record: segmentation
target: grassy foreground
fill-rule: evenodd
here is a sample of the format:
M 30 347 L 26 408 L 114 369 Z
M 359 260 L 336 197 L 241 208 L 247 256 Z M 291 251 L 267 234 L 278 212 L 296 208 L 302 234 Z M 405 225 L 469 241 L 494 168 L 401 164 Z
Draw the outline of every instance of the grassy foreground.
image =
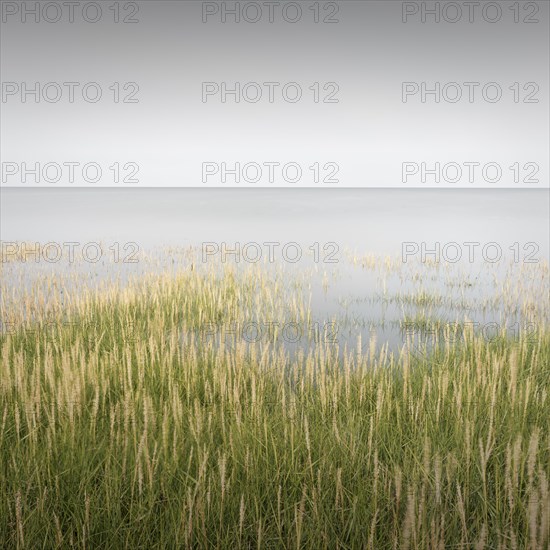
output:
M 1 336 L 0 399 L 0 547 L 5 548 L 386 548 L 548 548 L 550 505 L 550 432 L 549 428 L 550 332 L 539 329 L 536 338 L 488 342 L 471 334 L 463 346 L 448 345 L 429 357 L 402 354 L 396 358 L 367 344 L 365 353 L 339 357 L 329 345 L 320 343 L 311 354 L 290 357 L 278 343 L 250 344 L 239 338 L 232 347 L 195 336 L 203 324 L 254 319 L 259 310 L 268 320 L 290 314 L 307 323 L 307 306 L 277 292 L 277 284 L 258 272 L 237 276 L 228 270 L 215 276 L 191 272 L 174 276 L 154 276 L 121 290 L 114 288 L 80 293 L 58 307 L 45 308 L 37 297 L 29 297 L 13 331 Z

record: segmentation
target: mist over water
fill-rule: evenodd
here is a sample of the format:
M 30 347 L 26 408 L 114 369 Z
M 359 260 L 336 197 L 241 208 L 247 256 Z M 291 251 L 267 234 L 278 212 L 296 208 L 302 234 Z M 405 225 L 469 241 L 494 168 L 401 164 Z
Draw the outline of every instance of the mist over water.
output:
M 256 263 L 274 273 L 283 272 L 287 291 L 293 283 L 302 285 L 302 297 L 312 313 L 307 323 L 298 324 L 292 316 L 274 319 L 253 319 L 246 326 L 205 327 L 196 337 L 231 345 L 241 340 L 251 343 L 272 343 L 280 338 L 291 353 L 310 348 L 321 340 L 331 349 L 368 351 L 372 339 L 396 352 L 410 339 L 420 345 L 434 346 L 449 328 L 455 330 L 454 339 L 464 338 L 469 323 L 492 339 L 501 329 L 509 336 L 536 329 L 537 323 L 546 319 L 543 300 L 548 294 L 548 276 L 538 267 L 549 259 L 548 221 L 550 205 L 548 191 L 494 190 L 267 190 L 134 189 L 130 190 L 7 189 L 2 191 L 2 242 L 78 243 L 76 250 L 90 242 L 99 242 L 106 253 L 100 262 L 34 262 L 32 255 L 12 285 L 33 284 L 47 274 L 77 274 L 95 284 L 114 278 L 121 280 L 153 272 L 220 268 L 227 264 L 243 270 Z M 109 261 L 114 251 L 137 261 Z M 245 246 L 254 251 L 254 261 L 246 261 Z M 541 299 L 541 304 L 532 304 L 533 290 Z M 272 243 L 274 262 L 269 261 L 270 248 L 264 243 Z M 499 251 L 503 254 L 499 261 L 492 260 Z M 466 243 L 480 243 L 473 249 Z M 9 280 L 9 266 L 4 273 Z
M 549 258 L 549 236 L 550 190 L 380 189 L 295 189 L 161 189 L 10 189 L 1 191 L 2 241 L 95 241 L 99 240 L 136 242 L 142 249 L 166 245 L 199 246 L 204 242 L 248 243 L 274 242 L 337 243 L 342 251 L 347 247 L 361 253 L 400 254 L 403 242 L 425 242 L 428 250 L 435 243 L 498 242 L 504 250 L 515 243 L 535 242 L 539 245 L 538 258 Z

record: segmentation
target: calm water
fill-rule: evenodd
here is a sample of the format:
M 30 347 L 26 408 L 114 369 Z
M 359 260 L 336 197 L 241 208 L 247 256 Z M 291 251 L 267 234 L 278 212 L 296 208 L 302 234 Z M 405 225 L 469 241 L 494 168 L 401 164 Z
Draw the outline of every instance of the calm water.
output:
M 516 242 L 538 242 L 541 257 L 549 257 L 550 190 L 424 190 L 380 189 L 340 190 L 230 189 L 224 190 L 202 189 L 5 189 L 1 191 L 1 240 L 81 241 L 103 239 L 107 241 L 134 241 L 144 247 L 162 244 L 193 245 L 206 241 L 259 242 L 269 241 L 336 242 L 343 248 L 348 246 L 359 251 L 386 254 L 400 253 L 402 241 L 435 242 L 498 242 L 508 246 Z
M 1 193 L 1 241 L 77 242 L 77 257 L 84 243 L 101 241 L 106 252 L 116 244 L 121 257 L 139 247 L 138 259 L 145 250 L 151 260 L 134 263 L 91 262 L 27 262 L 23 278 L 16 279 L 10 268 L 3 269 L 8 287 L 31 283 L 52 272 L 78 273 L 96 280 L 168 268 L 189 268 L 187 255 L 169 251 L 166 247 L 198 247 L 198 260 L 202 244 L 210 241 L 212 247 L 235 249 L 236 244 L 258 243 L 259 249 L 251 247 L 249 257 L 260 250 L 265 260 L 270 250 L 262 243 L 280 243 L 274 253 L 273 269 L 281 268 L 308 281 L 303 294 L 311 309 L 312 321 L 297 328 L 291 317 L 276 320 L 284 330 L 278 334 L 290 351 L 303 348 L 320 339 L 342 350 L 355 348 L 360 335 L 366 349 L 372 336 L 396 351 L 409 337 L 429 344 L 435 337 L 434 324 L 477 323 L 489 338 L 495 333 L 495 323 L 512 335 L 548 319 L 548 269 L 542 267 L 549 257 L 550 191 L 492 190 L 291 190 L 273 189 L 255 190 L 135 189 L 131 190 L 3 189 Z M 210 336 L 232 340 L 234 332 L 247 341 L 271 340 L 269 329 L 259 323 L 252 327 L 226 327 L 228 334 Z M 420 262 L 422 245 L 429 250 L 458 242 L 464 258 L 454 263 L 455 247 L 436 266 Z M 480 248 L 492 241 L 504 253 L 501 262 L 487 261 Z M 289 249 L 286 262 L 280 250 L 289 242 L 299 243 L 303 256 L 299 261 L 293 262 L 295 248 Z M 383 269 L 380 258 L 374 266 L 367 260 L 371 256 L 392 256 L 397 262 L 392 269 Z M 402 260 L 403 242 L 408 242 L 411 254 L 406 265 Z M 468 261 L 468 242 L 481 243 L 474 251 L 473 262 Z M 426 302 L 417 297 L 423 293 L 433 297 Z M 539 259 L 539 264 L 525 263 L 525 259 Z M 136 243 L 125 252 L 123 248 L 127 242 Z M 241 260 L 239 267 L 250 265 Z

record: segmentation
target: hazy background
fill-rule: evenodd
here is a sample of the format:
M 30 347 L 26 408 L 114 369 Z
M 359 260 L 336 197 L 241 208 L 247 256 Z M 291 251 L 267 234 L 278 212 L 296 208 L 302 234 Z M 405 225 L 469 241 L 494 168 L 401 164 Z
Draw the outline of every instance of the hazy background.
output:
M 3 98 L 0 153 L 3 163 L 96 162 L 103 167 L 103 177 L 95 186 L 115 186 L 109 165 L 132 162 L 139 166 L 138 183 L 128 183 L 124 186 L 220 186 L 219 178 L 201 182 L 202 162 L 298 162 L 304 170 L 303 179 L 291 185 L 278 176 L 272 186 L 316 186 L 308 169 L 314 162 L 339 164 L 338 184 L 322 183 L 326 187 L 424 187 L 436 185 L 430 176 L 424 185 L 418 178 L 401 183 L 402 162 L 498 162 L 505 171 L 502 181 L 493 185 L 478 177 L 475 182 L 441 183 L 440 187 L 548 187 L 549 2 L 519 3 L 519 23 L 514 23 L 513 1 L 497 2 L 502 11 L 500 22 L 487 23 L 479 6 L 470 24 L 467 8 L 461 1 L 462 18 L 454 24 L 427 14 L 422 22 L 422 4 L 432 9 L 436 2 L 416 2 L 419 12 L 403 22 L 403 3 L 397 0 L 320 2 L 320 17 L 339 22 L 315 24 L 314 2 L 301 0 L 302 16 L 295 24 L 285 21 L 281 14 L 288 2 L 278 2 L 272 24 L 264 1 L 259 23 L 237 22 L 229 13 L 222 23 L 223 5 L 231 9 L 235 3 L 187 1 L 99 2 L 103 12 L 97 24 L 84 21 L 81 6 L 75 8 L 74 23 L 69 23 L 67 10 L 57 13 L 55 5 L 45 14 L 49 20 L 61 16 L 60 22 L 34 21 L 34 14 L 22 23 L 23 4 L 33 9 L 35 2 L 15 2 L 19 9 L 13 16 L 5 13 L 1 28 L 1 81 L 25 83 L 79 82 L 74 103 L 69 103 L 66 88 L 59 103 L 35 102 L 31 95 L 24 104 L 20 94 Z M 298 82 L 305 92 L 301 102 L 293 104 L 282 101 L 278 93 L 274 103 L 221 102 L 220 95 L 202 102 L 202 82 L 233 83 Z M 503 89 L 503 98 L 497 104 L 484 102 L 478 86 L 475 102 L 422 102 L 419 95 L 402 102 L 402 82 L 434 83 L 497 82 Z M 509 168 L 514 162 L 539 164 L 538 183 L 513 183 Z M 321 87 L 329 81 L 339 85 L 338 104 L 314 103 L 310 86 L 317 82 Z M 113 103 L 113 83 L 137 82 L 136 103 Z M 88 103 L 80 96 L 83 83 L 98 82 L 104 94 L 98 103 Z M 536 82 L 538 103 L 523 103 L 526 82 Z M 3 185 L 37 186 L 13 175 Z M 219 5 L 219 12 L 203 20 L 204 5 Z M 113 23 L 115 3 L 121 20 L 129 18 L 137 23 Z M 441 1 L 441 15 L 452 19 L 456 14 Z M 510 86 L 520 84 L 520 102 L 515 104 Z M 64 177 L 56 185 L 86 185 L 78 175 L 73 184 Z M 286 7 L 289 19 L 297 13 L 293 7 Z M 485 16 L 496 18 L 494 7 Z M 271 185 L 263 181 L 246 187 Z M 225 187 L 236 185 L 230 177 Z M 96 18 L 91 8 L 86 16 Z M 133 87 L 121 92 L 124 98 Z M 242 8 L 250 2 L 237 2 Z
M 428 249 L 451 242 L 498 243 L 508 260 L 514 255 L 507 249 L 515 243 L 535 242 L 539 247 L 537 258 L 549 260 L 550 191 L 546 190 L 402 190 L 397 189 L 311 190 L 260 189 L 256 190 L 170 189 L 97 190 L 87 189 L 3 189 L 1 205 L 1 234 L 4 241 L 85 242 L 103 240 L 107 242 L 135 242 L 141 249 L 159 245 L 200 246 L 204 242 L 225 242 L 229 247 L 235 243 L 297 242 L 306 247 L 316 243 L 336 242 L 342 253 L 346 248 L 362 253 L 400 255 L 403 242 L 425 242 Z

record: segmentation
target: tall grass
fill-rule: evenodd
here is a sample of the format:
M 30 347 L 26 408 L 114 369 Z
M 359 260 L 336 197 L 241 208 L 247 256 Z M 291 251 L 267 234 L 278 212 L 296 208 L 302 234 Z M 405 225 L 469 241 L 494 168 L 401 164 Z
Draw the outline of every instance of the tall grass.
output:
M 215 274 L 197 270 L 149 277 L 123 287 L 116 286 L 65 296 L 62 306 L 39 296 L 27 296 L 14 331 L 1 336 L 0 399 L 0 545 L 4 548 L 374 548 L 513 548 L 548 549 L 550 504 L 550 432 L 549 428 L 550 332 L 541 326 L 533 339 L 487 341 L 470 332 L 462 345 L 447 343 L 428 356 L 412 356 L 405 347 L 398 357 L 370 342 L 362 353 L 337 354 L 333 346 L 320 342 L 311 352 L 291 355 L 277 343 L 250 344 L 238 338 L 231 347 L 196 336 L 204 324 L 288 316 L 307 322 L 309 309 L 298 294 L 289 295 L 282 280 L 256 268 L 238 274 L 229 268 Z

